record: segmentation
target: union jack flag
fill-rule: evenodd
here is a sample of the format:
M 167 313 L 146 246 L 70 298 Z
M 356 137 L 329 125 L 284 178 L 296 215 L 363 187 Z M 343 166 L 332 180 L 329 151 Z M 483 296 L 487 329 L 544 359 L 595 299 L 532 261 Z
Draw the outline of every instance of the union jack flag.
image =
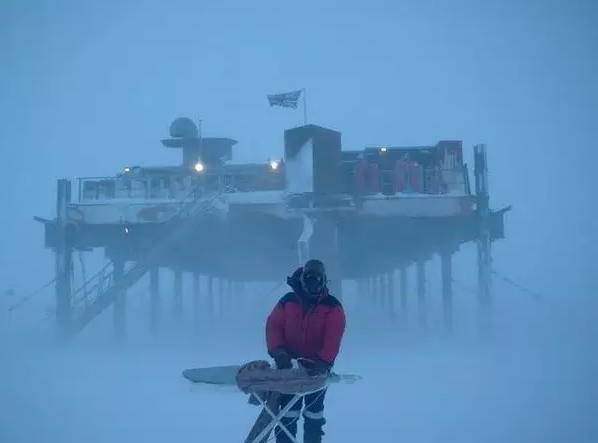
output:
M 302 92 L 302 90 L 298 90 L 290 92 L 269 95 L 267 96 L 269 103 L 270 107 L 275 106 L 290 108 L 296 109 L 298 106 L 298 102 Z

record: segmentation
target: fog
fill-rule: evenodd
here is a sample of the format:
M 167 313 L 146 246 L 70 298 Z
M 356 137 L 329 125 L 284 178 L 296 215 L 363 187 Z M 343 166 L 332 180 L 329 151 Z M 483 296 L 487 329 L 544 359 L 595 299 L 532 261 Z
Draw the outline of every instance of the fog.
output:
M 161 2 L 1 0 L 0 5 L 0 164 L 2 169 L 0 275 L 0 443 L 36 442 L 241 441 L 259 413 L 235 390 L 207 388 L 192 391 L 179 375 L 184 368 L 242 363 L 266 357 L 263 332 L 266 315 L 285 291 L 286 274 L 277 281 L 250 284 L 220 303 L 212 316 L 203 311 L 199 330 L 191 325 L 191 278 L 183 283 L 185 314 L 181 323 L 173 319 L 171 272 L 161 279 L 163 325 L 159 338 L 149 336 L 149 284 L 146 276 L 128 292 L 126 341 L 114 341 L 110 308 L 66 347 L 53 343 L 53 285 L 30 295 L 54 277 L 54 254 L 44 248 L 44 228 L 32 216 L 55 217 L 57 178 L 116 175 L 126 165 L 178 164 L 180 155 L 160 146 L 172 119 L 182 116 L 203 120 L 204 135 L 239 139 L 234 162 L 260 161 L 283 156 L 283 130 L 302 124 L 302 111 L 269 107 L 265 95 L 306 87 L 309 122 L 342 131 L 344 150 L 375 144 L 412 145 L 434 144 L 440 139 L 463 139 L 465 160 L 473 166 L 471 145 L 487 143 L 492 209 L 514 205 L 506 217 L 506 238 L 493 245 L 493 338 L 484 340 L 477 332 L 476 247 L 465 244 L 454 258 L 455 335 L 448 339 L 442 329 L 440 266 L 437 256 L 427 264 L 426 290 L 430 303 L 429 327 L 424 331 L 416 323 L 414 277 L 410 278 L 408 315 L 392 321 L 388 311 L 360 295 L 353 281 L 345 281 L 344 296 L 348 327 L 336 370 L 364 376 L 355 386 L 332 386 L 326 400 L 327 442 L 598 442 L 597 272 L 594 257 L 598 243 L 594 189 L 598 111 L 598 4 L 589 0 L 409 1 L 178 1 Z M 75 256 L 75 282 L 95 272 L 106 263 L 101 249 Z

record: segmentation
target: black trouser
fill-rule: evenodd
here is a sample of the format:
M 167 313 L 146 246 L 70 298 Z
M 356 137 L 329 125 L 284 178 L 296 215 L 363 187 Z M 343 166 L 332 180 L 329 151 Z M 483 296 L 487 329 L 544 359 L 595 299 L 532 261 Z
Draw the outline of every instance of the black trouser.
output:
M 285 426 L 293 436 L 297 436 L 297 423 L 301 414 L 303 403 L 305 403 L 305 407 L 303 411 L 304 425 L 304 443 L 320 443 L 324 434 L 323 427 L 326 422 L 324 415 L 324 402 L 326 389 L 307 395 L 301 400 L 294 404 L 292 408 L 281 420 L 281 425 Z M 275 427 L 276 443 L 287 443 L 291 441 L 285 433 L 279 427 Z M 281 395 L 280 408 L 284 408 L 293 397 L 293 395 Z

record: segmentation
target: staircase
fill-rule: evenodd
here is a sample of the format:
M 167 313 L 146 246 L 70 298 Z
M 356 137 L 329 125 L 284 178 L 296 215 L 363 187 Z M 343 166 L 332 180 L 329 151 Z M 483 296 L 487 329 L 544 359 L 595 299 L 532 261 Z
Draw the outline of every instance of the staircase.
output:
M 71 295 L 71 300 L 73 307 L 69 335 L 73 336 L 81 331 L 97 316 L 112 304 L 122 292 L 127 290 L 137 282 L 151 269 L 156 258 L 171 245 L 184 238 L 201 222 L 204 216 L 225 216 L 228 211 L 228 205 L 221 192 L 213 192 L 205 194 L 199 194 L 195 191 L 181 201 L 181 207 L 169 220 L 163 223 L 174 225 L 174 229 L 166 235 L 155 239 L 155 245 L 149 253 L 139 260 L 128 262 L 120 278 L 116 278 L 112 263 L 110 263 L 93 276 Z

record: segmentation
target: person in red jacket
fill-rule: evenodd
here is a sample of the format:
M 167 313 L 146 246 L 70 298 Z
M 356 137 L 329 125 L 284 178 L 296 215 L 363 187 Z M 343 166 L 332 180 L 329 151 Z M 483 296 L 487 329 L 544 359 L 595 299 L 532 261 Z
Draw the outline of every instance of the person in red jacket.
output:
M 286 281 L 292 290 L 280 299 L 267 319 L 266 328 L 266 338 L 268 353 L 274 360 L 278 369 L 292 368 L 292 359 L 298 359 L 298 363 L 304 366 L 312 376 L 329 372 L 334 364 L 340 349 L 346 323 L 344 310 L 340 301 L 328 293 L 325 268 L 321 260 L 307 260 L 304 266 L 296 270 Z M 304 397 L 305 407 L 303 412 L 304 424 L 304 443 L 320 443 L 324 434 L 324 400 L 326 389 Z M 296 437 L 297 423 L 303 406 L 299 401 L 280 422 Z M 276 443 L 287 443 L 291 441 L 283 431 L 276 428 Z M 293 396 L 281 396 L 281 409 L 286 405 Z

